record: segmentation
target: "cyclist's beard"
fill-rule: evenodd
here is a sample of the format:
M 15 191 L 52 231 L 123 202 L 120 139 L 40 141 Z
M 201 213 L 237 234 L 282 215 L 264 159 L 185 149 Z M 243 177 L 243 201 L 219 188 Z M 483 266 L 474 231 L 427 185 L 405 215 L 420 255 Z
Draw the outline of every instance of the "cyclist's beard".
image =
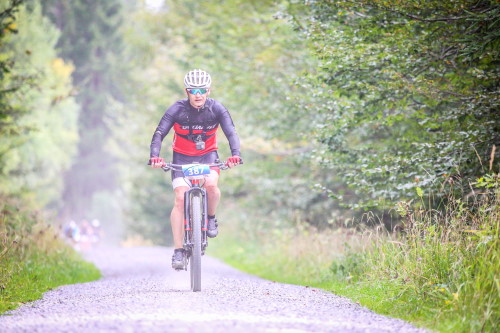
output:
M 202 104 L 196 104 L 190 103 L 193 108 L 194 106 L 194 108 L 199 110 L 203 108 L 205 103 L 204 101 Z

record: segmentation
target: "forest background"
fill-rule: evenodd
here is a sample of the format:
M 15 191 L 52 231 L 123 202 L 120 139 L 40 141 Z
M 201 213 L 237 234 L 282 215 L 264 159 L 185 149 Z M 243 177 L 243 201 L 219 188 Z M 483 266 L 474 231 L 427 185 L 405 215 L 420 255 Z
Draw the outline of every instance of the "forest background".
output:
M 107 242 L 171 244 L 168 216 L 173 202 L 168 175 L 147 167 L 150 139 L 166 107 L 185 96 L 181 82 L 186 71 L 199 67 L 212 73 L 212 97 L 222 102 L 230 111 L 240 136 L 245 164 L 222 175 L 223 204 L 218 214 L 223 235 L 213 249 L 214 254 L 253 273 L 294 283 L 316 284 L 360 300 L 373 308 L 445 330 L 495 327 L 499 319 L 499 275 L 491 268 L 499 262 L 498 215 L 500 119 L 499 104 L 499 1 L 476 0 L 420 1 L 270 1 L 176 1 L 0 0 L 0 189 L 3 202 L 23 210 L 43 212 L 55 227 L 74 221 L 99 219 Z M 380 279 L 398 295 L 399 302 L 388 296 L 377 303 L 363 298 L 359 290 Z M 6 239 L 13 240 L 21 222 L 3 220 L 3 256 L 14 252 Z M 161 155 L 170 160 L 171 133 L 163 143 Z M 277 262 L 262 268 L 258 259 L 271 253 Z M 223 135 L 219 137 L 221 157 L 230 154 Z M 482 257 L 485 265 L 478 268 L 477 257 Z M 449 276 L 451 271 L 460 271 L 455 280 Z M 449 244 L 449 248 L 437 249 L 436 244 Z M 450 260 L 435 264 L 443 255 Z M 449 252 L 459 244 L 460 253 Z

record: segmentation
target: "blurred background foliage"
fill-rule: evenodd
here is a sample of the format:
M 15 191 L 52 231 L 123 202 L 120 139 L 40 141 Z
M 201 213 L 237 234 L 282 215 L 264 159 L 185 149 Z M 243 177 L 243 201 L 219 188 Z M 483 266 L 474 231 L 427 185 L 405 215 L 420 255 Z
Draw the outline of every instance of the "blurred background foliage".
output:
M 221 101 L 230 111 L 241 139 L 245 165 L 222 175 L 223 201 L 220 213 L 223 223 L 249 221 L 254 228 L 284 228 L 303 222 L 321 229 L 362 224 L 366 210 L 376 211 L 389 228 L 400 220 L 392 211 L 397 201 L 417 199 L 416 188 L 423 188 L 427 200 L 436 208 L 454 191 L 465 198 L 475 190 L 471 184 L 477 176 L 499 173 L 499 68 L 499 3 L 485 0 L 411 1 L 271 1 L 176 1 L 0 0 L 0 78 L 0 191 L 5 195 L 19 196 L 57 214 L 60 222 L 97 218 L 102 221 L 104 232 L 115 241 L 136 234 L 160 244 L 170 244 L 169 214 L 172 202 L 169 175 L 146 167 L 153 131 L 167 107 L 184 96 L 182 77 L 191 68 L 204 68 L 213 75 L 212 97 Z M 229 152 L 224 135 L 220 136 L 220 155 L 227 158 Z M 164 142 L 161 155 L 169 160 L 171 133 Z
M 238 267 L 273 280 L 325 288 L 359 301 L 370 309 L 452 332 L 488 331 L 498 326 L 498 217 L 500 140 L 499 75 L 499 2 L 495 0 L 355 0 L 221 0 L 217 1 L 171 0 L 0 0 L 0 245 L 0 275 L 32 279 L 21 268 L 26 267 L 55 281 L 48 272 L 62 272 L 56 266 L 72 258 L 56 240 L 59 230 L 42 227 L 38 216 L 49 212 L 55 225 L 99 219 L 105 241 L 130 245 L 171 244 L 169 216 L 173 200 L 169 174 L 147 167 L 150 141 L 159 120 L 169 106 L 185 96 L 181 79 L 188 70 L 199 67 L 213 74 L 212 97 L 222 102 L 230 111 L 241 139 L 244 165 L 223 173 L 220 182 L 223 195 L 218 214 L 221 232 L 208 251 Z M 92 267 L 64 264 L 87 280 L 99 277 Z M 161 156 L 170 159 L 172 132 L 163 143 Z M 221 158 L 228 158 L 229 151 L 223 133 L 219 138 Z M 34 266 L 24 254 L 36 254 L 40 261 Z M 12 279 L 12 285 L 24 290 L 20 281 Z M 8 308 L 19 302 L 8 299 Z M 15 295 L 7 288 L 2 295 Z

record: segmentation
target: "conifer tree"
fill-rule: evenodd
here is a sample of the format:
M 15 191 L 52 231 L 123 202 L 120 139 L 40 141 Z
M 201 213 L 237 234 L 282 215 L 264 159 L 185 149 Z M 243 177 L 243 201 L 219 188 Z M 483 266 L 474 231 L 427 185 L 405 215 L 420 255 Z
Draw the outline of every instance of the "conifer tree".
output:
M 98 1 L 80 0 L 49 0 L 44 2 L 44 11 L 62 32 L 58 45 L 62 57 L 74 64 L 73 82 L 77 89 L 76 98 L 81 107 L 79 119 L 79 131 L 80 139 L 77 156 L 71 169 L 66 173 L 64 194 L 65 202 L 64 215 L 72 214 L 72 218 L 84 218 L 90 207 L 94 195 L 100 191 L 112 191 L 116 186 L 115 170 L 110 153 L 105 150 L 110 136 L 108 121 L 113 117 L 109 106 L 112 102 L 124 98 L 120 95 L 118 66 L 122 47 L 122 43 L 120 27 L 122 23 L 122 6 L 119 0 Z

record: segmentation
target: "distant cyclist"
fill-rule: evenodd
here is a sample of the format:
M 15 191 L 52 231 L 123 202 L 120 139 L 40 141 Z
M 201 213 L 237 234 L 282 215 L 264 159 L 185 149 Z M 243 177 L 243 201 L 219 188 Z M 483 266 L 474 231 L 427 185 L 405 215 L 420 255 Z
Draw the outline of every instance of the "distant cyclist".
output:
M 195 162 L 209 164 L 218 159 L 216 133 L 220 125 L 229 143 L 232 156 L 228 160 L 228 166 L 231 167 L 240 164 L 240 142 L 230 115 L 227 109 L 219 102 L 209 97 L 211 84 L 211 76 L 205 71 L 197 69 L 189 71 L 185 76 L 184 82 L 187 99 L 179 100 L 167 109 L 160 121 L 152 138 L 150 149 L 150 163 L 153 168 L 159 168 L 165 163 L 163 158 L 159 157 L 162 141 L 172 128 L 174 129 L 173 148 L 173 164 L 190 164 Z M 175 194 L 175 201 L 170 217 L 175 250 L 172 259 L 172 266 L 175 270 L 184 268 L 184 251 L 183 247 L 184 225 L 184 194 L 189 188 L 183 177 L 182 172 L 172 170 L 172 183 Z M 216 209 L 219 203 L 221 194 L 218 185 L 218 181 L 220 170 L 214 168 L 204 184 L 208 195 L 208 226 L 207 235 L 212 238 L 218 235 L 218 225 L 216 217 Z

